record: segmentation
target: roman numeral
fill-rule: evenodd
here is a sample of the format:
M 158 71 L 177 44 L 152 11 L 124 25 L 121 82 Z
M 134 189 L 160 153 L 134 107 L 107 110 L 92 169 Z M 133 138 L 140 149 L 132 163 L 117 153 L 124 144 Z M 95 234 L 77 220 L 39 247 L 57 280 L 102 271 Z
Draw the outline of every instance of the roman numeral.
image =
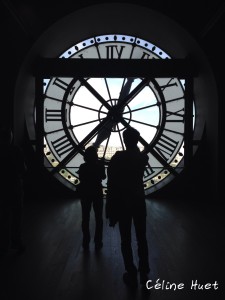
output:
M 62 80 L 58 78 L 56 78 L 53 83 L 53 85 L 55 85 L 64 90 L 67 90 L 68 87 L 68 83 L 67 83 Z
M 154 171 L 150 164 L 148 163 L 145 169 L 144 175 L 144 179 L 145 178 L 154 173 Z
M 124 51 L 125 46 L 111 45 L 110 46 L 106 46 L 106 53 L 107 59 L 112 59 L 116 58 L 120 59 L 122 55 L 123 49 Z
M 52 145 L 55 151 L 58 155 L 60 157 L 64 154 L 70 152 L 73 148 L 73 146 L 66 135 L 62 136 L 62 137 L 58 139 L 53 142 L 52 141 Z
M 62 119 L 61 110 L 56 110 L 46 109 L 45 112 L 45 120 L 46 122 L 51 121 L 61 121 Z
M 174 86 L 178 86 L 177 83 L 178 82 L 171 83 L 171 81 L 175 78 L 171 78 L 168 82 L 167 84 L 163 85 L 160 86 L 161 90 L 163 91 L 167 88 Z
M 141 59 L 150 59 L 151 55 L 149 53 L 145 52 L 143 52 Z
M 166 111 L 166 117 L 167 117 L 166 121 L 169 122 L 184 122 L 184 108 L 181 109 L 176 111 L 177 112 Z
M 66 91 L 68 88 L 69 84 L 66 82 L 58 78 L 56 78 L 53 83 L 53 85 L 55 85 L 62 89 Z M 75 87 L 71 88 L 70 93 L 71 94 L 73 92 L 74 88 Z
M 160 154 L 163 159 L 167 161 L 173 153 L 175 150 L 178 144 L 178 142 L 171 138 L 163 134 L 162 134 L 160 138 L 154 148 Z

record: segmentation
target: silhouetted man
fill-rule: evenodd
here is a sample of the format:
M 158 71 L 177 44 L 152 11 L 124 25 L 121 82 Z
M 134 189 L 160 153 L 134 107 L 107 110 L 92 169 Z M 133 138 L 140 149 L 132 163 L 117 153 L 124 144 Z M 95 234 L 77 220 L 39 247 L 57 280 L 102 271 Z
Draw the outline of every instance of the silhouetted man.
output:
M 137 146 L 140 134 L 137 130 L 129 126 L 123 133 L 123 139 L 126 147 L 126 151 L 117 151 L 113 157 L 112 157 L 108 167 L 108 190 L 106 206 L 106 215 L 110 222 L 110 226 L 114 226 L 118 221 L 121 238 L 121 248 L 126 272 L 123 276 L 123 279 L 126 284 L 132 286 L 137 286 L 137 268 L 134 263 L 133 259 L 131 235 L 131 227 L 133 222 L 136 234 L 138 248 L 139 264 L 138 269 L 140 273 L 140 283 L 145 284 L 148 279 L 147 275 L 150 271 L 148 259 L 148 248 L 146 236 L 146 209 L 145 196 L 143 182 L 144 169 L 148 161 L 148 156 L 140 152 L 139 148 Z
M 95 244 L 95 249 L 98 250 L 103 246 L 102 238 L 103 226 L 103 216 L 102 218 L 103 210 L 103 199 L 102 180 L 106 178 L 105 170 L 103 162 L 99 161 L 96 148 L 91 146 L 85 150 L 84 157 L 85 163 L 81 164 L 79 170 L 79 174 L 80 184 L 79 191 L 81 199 L 82 215 L 82 223 L 83 241 L 82 245 L 84 250 L 89 250 L 90 235 L 89 224 L 92 205 L 94 210 L 96 223 L 94 240 Z

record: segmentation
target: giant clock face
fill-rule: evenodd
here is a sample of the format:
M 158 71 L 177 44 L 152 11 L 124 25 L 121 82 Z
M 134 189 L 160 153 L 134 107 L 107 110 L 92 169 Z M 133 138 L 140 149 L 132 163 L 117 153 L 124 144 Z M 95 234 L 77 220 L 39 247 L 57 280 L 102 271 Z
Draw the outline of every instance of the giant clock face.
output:
M 98 149 L 99 158 L 104 160 L 106 168 L 113 154 L 117 151 L 125 148 L 122 139 L 122 132 L 126 127 L 131 126 L 137 129 L 141 135 L 138 145 L 141 151 L 146 151 L 149 159 L 143 180 L 146 194 L 156 191 L 173 179 L 182 171 L 185 153 L 184 144 L 185 98 L 184 100 L 185 81 L 177 78 L 136 78 L 132 77 L 120 78 L 105 77 L 101 78 L 83 78 L 53 77 L 43 79 L 43 96 L 44 101 L 43 110 L 43 131 L 45 166 L 53 175 L 71 189 L 75 189 L 79 182 L 78 168 L 83 161 L 83 155 L 85 148 L 94 144 Z M 148 41 L 136 37 L 119 34 L 107 34 L 109 35 L 94 36 L 79 42 L 72 46 L 63 53 L 59 53 L 60 59 L 143 59 L 170 59 L 170 56 L 157 46 Z M 103 183 L 105 194 L 107 191 L 107 178 Z

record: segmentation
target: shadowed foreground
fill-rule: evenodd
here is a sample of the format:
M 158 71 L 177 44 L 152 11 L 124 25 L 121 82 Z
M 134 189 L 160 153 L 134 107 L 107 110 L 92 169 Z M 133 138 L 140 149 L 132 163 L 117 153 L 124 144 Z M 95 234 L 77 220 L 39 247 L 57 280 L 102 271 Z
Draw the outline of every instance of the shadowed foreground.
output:
M 150 278 L 154 282 L 158 279 L 158 283 L 168 282 L 177 284 L 184 283 L 184 288 L 179 290 L 152 289 L 150 293 L 142 290 L 140 286 L 134 291 L 129 290 L 122 281 L 122 275 L 124 271 L 120 248 L 120 238 L 118 226 L 112 229 L 104 218 L 103 238 L 104 246 L 100 252 L 95 251 L 93 240 L 94 226 L 93 212 L 91 216 L 92 239 L 89 253 L 84 253 L 82 248 L 81 215 L 81 209 L 79 200 L 67 200 L 59 199 L 55 201 L 26 203 L 24 214 L 24 238 L 26 246 L 26 251 L 19 255 L 12 251 L 5 257 L 0 259 L 1 281 L 0 300 L 7 300 L 21 299 L 26 300 L 85 300 L 93 299 L 104 300 L 149 299 L 154 300 L 197 299 L 202 296 L 206 299 L 219 299 L 223 288 L 222 275 L 222 238 L 224 233 L 219 213 L 207 208 L 193 207 L 193 204 L 182 204 L 177 201 L 147 200 L 147 235 L 149 247 L 149 255 L 151 271 Z M 219 286 L 217 290 L 213 288 L 196 291 L 190 289 L 192 279 L 200 284 L 213 283 L 218 282 Z M 137 261 L 136 245 L 134 244 L 134 251 Z

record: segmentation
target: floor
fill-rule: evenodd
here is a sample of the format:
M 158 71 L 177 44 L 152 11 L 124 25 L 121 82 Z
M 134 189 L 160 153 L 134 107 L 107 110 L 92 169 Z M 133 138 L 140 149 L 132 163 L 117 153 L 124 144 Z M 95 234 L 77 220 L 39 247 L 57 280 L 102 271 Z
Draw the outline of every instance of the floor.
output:
M 222 270 L 224 229 L 222 225 L 221 210 L 215 207 L 212 203 L 196 205 L 197 201 L 185 201 L 181 199 L 174 201 L 163 199 L 146 199 L 148 215 L 147 220 L 147 235 L 149 247 L 149 256 L 151 269 L 149 287 L 154 287 L 145 291 L 139 286 L 134 292 L 125 286 L 122 280 L 124 269 L 120 249 L 120 240 L 118 227 L 111 228 L 104 218 L 104 246 L 100 252 L 95 252 L 92 242 L 89 253 L 85 253 L 81 246 L 82 236 L 80 227 L 81 219 L 81 209 L 79 199 L 56 199 L 49 201 L 43 198 L 38 201 L 26 200 L 24 211 L 23 235 L 26 246 L 26 251 L 19 255 L 12 251 L 0 260 L 1 279 L 0 300 L 14 300 L 18 299 L 29 300 L 87 300 L 91 299 L 108 300 L 150 299 L 155 300 L 183 300 L 200 299 L 203 295 L 205 299 L 219 300 L 224 291 L 224 279 L 222 275 Z M 137 260 L 135 237 L 134 235 L 133 249 Z M 94 230 L 93 213 L 91 220 L 92 235 Z M 198 285 L 196 289 L 191 288 L 192 281 Z

